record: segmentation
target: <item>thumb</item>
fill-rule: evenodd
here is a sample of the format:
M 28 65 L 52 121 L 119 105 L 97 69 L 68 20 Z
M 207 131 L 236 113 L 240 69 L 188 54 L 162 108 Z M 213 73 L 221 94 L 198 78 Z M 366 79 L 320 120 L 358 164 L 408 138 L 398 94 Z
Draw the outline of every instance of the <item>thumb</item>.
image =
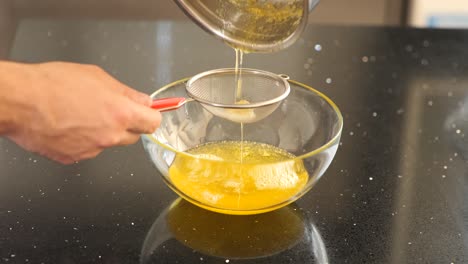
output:
M 150 134 L 154 132 L 159 127 L 161 120 L 161 115 L 159 111 L 153 109 L 148 106 L 140 104 L 133 102 L 131 102 L 132 107 L 130 107 L 131 114 L 132 120 L 130 120 L 128 129 L 126 130 L 133 133 L 144 134 Z

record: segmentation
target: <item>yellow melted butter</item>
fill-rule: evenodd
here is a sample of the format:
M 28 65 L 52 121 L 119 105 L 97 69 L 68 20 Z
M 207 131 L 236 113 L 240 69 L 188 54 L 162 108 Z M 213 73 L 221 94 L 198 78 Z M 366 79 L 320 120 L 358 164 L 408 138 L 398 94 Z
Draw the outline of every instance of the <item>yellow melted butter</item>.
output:
M 224 212 L 231 210 L 235 211 L 263 209 L 277 205 L 286 201 L 300 192 L 308 182 L 308 175 L 302 161 L 286 151 L 267 144 L 245 141 L 225 141 L 208 143 L 186 151 L 201 158 L 197 159 L 186 155 L 177 155 L 169 170 L 169 176 L 175 187 L 188 196 L 206 205 L 224 209 Z
M 282 40 L 290 36 L 297 28 L 300 23 L 304 12 L 303 5 L 303 1 L 297 0 L 282 1 L 268 0 L 218 0 L 220 3 L 220 7 L 216 12 L 219 18 L 227 22 L 236 19 L 236 26 L 237 30 L 235 38 L 244 42 L 254 44 L 260 42 L 274 42 Z M 237 10 L 237 14 L 241 14 L 241 16 L 236 18 L 232 17 L 232 10 Z M 247 48 L 244 52 L 250 52 Z
M 250 102 L 244 99 L 242 99 L 238 101 L 237 100 L 236 104 L 245 105 L 246 104 L 250 104 Z
M 236 120 L 239 122 L 250 122 L 256 118 L 256 114 L 254 108 L 236 109 L 232 109 L 226 108 L 224 111 L 226 116 L 228 116 L 230 120 Z M 242 99 L 240 101 L 236 101 L 235 104 L 249 104 L 250 102 L 246 100 Z

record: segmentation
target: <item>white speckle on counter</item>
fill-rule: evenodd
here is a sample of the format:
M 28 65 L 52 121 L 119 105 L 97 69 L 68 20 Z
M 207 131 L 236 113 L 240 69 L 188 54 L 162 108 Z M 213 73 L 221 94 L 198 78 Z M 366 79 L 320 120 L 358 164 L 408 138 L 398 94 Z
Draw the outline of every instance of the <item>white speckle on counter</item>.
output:
M 429 100 L 431 101 L 428 101 L 428 104 L 427 102 L 428 106 L 433 106 L 433 101 Z
M 322 50 L 322 46 L 320 44 L 316 44 L 314 47 L 315 50 L 319 52 Z
M 327 78 L 326 81 L 327 84 L 331 84 L 332 83 L 332 79 L 331 78 Z
M 377 117 L 377 113 L 375 112 L 373 112 L 372 115 L 373 117 Z
M 369 177 L 369 180 L 372 181 L 373 179 L 373 177 Z
M 364 56 L 361 58 L 362 62 L 367 63 L 369 60 L 370 59 L 366 56 Z

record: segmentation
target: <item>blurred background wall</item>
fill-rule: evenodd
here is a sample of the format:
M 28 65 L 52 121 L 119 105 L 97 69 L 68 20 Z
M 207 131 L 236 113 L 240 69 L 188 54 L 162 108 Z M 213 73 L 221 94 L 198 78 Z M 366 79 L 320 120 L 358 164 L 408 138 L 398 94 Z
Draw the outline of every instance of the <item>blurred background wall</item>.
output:
M 427 27 L 444 27 L 448 28 L 459 27 L 468 27 L 468 0 L 446 0 L 442 1 L 436 0 L 322 0 L 311 16 L 311 23 L 328 24 L 369 25 L 389 25 Z M 81 17 L 85 16 L 90 17 L 107 13 L 112 9 L 113 16 L 119 13 L 119 18 L 126 17 L 130 18 L 137 16 L 152 19 L 176 18 L 185 19 L 185 17 L 171 0 L 43 0 L 13 0 L 12 7 L 19 16 L 31 16 L 34 9 L 34 16 L 63 16 L 72 14 Z M 42 9 L 41 13 L 37 13 L 37 9 Z M 0 2 L 6 2 L 10 0 L 0 0 Z
M 430 0 L 412 0 L 409 4 L 408 21 L 409 25 L 420 27 L 456 28 L 468 28 L 468 0 L 446 0 L 442 1 Z

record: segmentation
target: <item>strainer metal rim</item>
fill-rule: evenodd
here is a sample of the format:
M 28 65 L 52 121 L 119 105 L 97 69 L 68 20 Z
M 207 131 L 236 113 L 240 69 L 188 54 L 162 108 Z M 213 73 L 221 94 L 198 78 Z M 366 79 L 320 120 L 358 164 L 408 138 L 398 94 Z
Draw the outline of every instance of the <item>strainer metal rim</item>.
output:
M 248 73 L 255 74 L 261 74 L 265 76 L 271 77 L 278 80 L 278 81 L 282 81 L 285 87 L 285 92 L 279 96 L 272 99 L 263 101 L 261 102 L 245 104 L 224 104 L 212 102 L 199 97 L 191 93 L 189 87 L 196 81 L 206 76 L 214 74 L 235 73 L 236 69 L 234 68 L 221 68 L 203 72 L 193 76 L 187 81 L 186 86 L 186 91 L 189 96 L 200 103 L 216 107 L 232 109 L 253 109 L 261 107 L 267 106 L 278 103 L 285 99 L 289 95 L 290 91 L 290 85 L 288 81 L 289 77 L 285 75 L 281 74 L 277 74 L 270 72 L 256 69 L 248 68 L 242 68 L 242 74 Z

